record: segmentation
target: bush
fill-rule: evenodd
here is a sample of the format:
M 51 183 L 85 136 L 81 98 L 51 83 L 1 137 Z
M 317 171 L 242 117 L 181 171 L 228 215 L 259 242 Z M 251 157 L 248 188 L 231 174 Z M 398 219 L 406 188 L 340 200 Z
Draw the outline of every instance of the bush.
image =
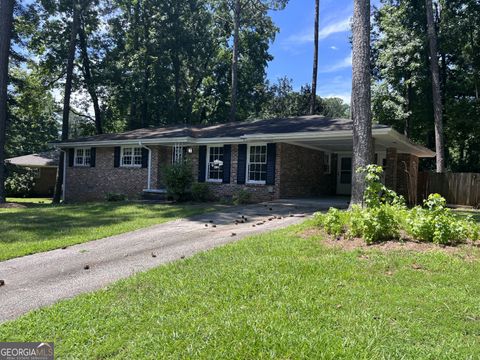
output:
M 106 199 L 106 201 L 113 202 L 118 202 L 125 201 L 127 198 L 125 194 L 115 193 L 107 193 L 105 197 Z
M 479 225 L 471 218 L 461 218 L 455 215 L 451 210 L 447 208 L 445 199 L 438 194 L 431 194 L 424 202 L 424 208 L 417 206 L 408 213 L 406 220 L 406 225 L 405 229 L 408 234 L 414 238 L 422 241 L 433 242 L 439 244 L 445 244 L 463 242 L 469 239 L 474 240 L 478 240 L 479 236 Z
M 191 187 L 191 194 L 192 198 L 194 201 L 203 202 L 211 201 L 215 198 L 209 187 L 208 184 L 204 183 L 194 183 Z
M 233 203 L 236 205 L 248 204 L 251 203 L 251 193 L 246 190 L 242 189 L 238 191 L 233 195 Z
M 33 170 L 18 167 L 8 166 L 8 176 L 5 182 L 5 189 L 7 196 L 23 197 L 27 197 L 32 195 L 35 184 L 35 171 Z
M 162 170 L 165 176 L 165 182 L 167 193 L 171 197 L 176 201 L 184 201 L 188 199 L 193 181 L 192 165 L 188 162 L 180 162 L 166 167 Z
M 355 204 L 349 211 L 341 211 L 332 208 L 325 214 L 316 214 L 315 219 L 317 224 L 323 227 L 328 234 L 335 236 L 344 235 L 349 238 L 362 237 L 368 244 L 380 241 L 398 239 L 402 230 L 414 239 L 442 244 L 455 243 L 465 241 L 469 239 L 475 241 L 479 239 L 480 227 L 471 217 L 463 218 L 456 216 L 451 210 L 447 208 L 445 199 L 437 194 L 432 194 L 424 203 L 424 207 L 416 207 L 410 210 L 405 205 L 404 199 L 385 187 L 381 182 L 381 167 L 370 165 L 360 171 L 366 172 L 366 189 L 364 198 L 365 208 Z

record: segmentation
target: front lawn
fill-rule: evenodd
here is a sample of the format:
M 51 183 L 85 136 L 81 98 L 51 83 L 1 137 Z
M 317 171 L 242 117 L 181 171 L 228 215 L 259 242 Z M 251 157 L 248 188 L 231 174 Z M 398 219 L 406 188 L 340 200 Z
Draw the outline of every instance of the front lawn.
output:
M 25 208 L 0 209 L 0 261 L 29 254 L 50 250 L 118 234 L 180 218 L 194 215 L 214 209 L 212 205 L 197 205 L 187 204 L 175 205 L 135 203 L 131 202 L 113 203 L 90 203 L 86 204 L 53 206 L 39 201 L 32 204 L 31 199 L 23 204 L 29 206 Z
M 480 296 L 478 251 L 474 250 L 468 257 L 449 254 L 441 249 L 424 253 L 357 249 L 350 251 L 325 246 L 319 235 L 305 236 L 308 224 L 253 237 L 161 267 L 119 282 L 107 289 L 62 302 L 52 307 L 33 312 L 17 320 L 0 326 L 0 340 L 5 341 L 54 341 L 57 358 L 103 359 L 220 358 L 255 359 L 259 358 L 366 359 L 471 359 L 480 357 Z

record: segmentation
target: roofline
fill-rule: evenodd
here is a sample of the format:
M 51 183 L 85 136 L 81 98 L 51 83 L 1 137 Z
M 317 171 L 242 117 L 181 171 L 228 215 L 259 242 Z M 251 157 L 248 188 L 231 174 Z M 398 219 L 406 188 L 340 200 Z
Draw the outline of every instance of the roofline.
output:
M 253 141 L 276 141 L 278 142 L 285 141 L 325 139 L 350 139 L 353 135 L 353 130 L 341 130 L 339 131 L 298 132 L 275 134 L 258 134 L 244 135 L 237 137 L 192 138 L 194 137 L 161 138 L 117 140 L 86 141 L 51 143 L 49 144 L 60 148 L 96 146 L 101 147 L 144 144 L 142 145 L 160 145 L 185 144 L 197 145 L 220 144 L 228 143 L 229 144 L 238 144 Z M 372 136 L 391 135 L 398 141 L 410 148 L 414 154 L 420 157 L 434 157 L 435 153 L 422 146 L 414 144 L 406 137 L 390 127 L 384 127 L 386 128 L 372 129 Z

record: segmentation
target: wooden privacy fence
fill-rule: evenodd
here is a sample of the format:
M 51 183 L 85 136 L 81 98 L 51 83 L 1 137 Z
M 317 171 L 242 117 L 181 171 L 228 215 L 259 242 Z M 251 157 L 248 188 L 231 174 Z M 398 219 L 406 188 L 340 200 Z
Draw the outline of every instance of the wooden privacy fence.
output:
M 432 193 L 438 193 L 446 199 L 448 204 L 457 205 L 461 205 L 477 207 L 480 206 L 480 173 L 447 173 L 443 174 L 428 172 L 420 172 L 418 179 L 418 199 L 420 203 Z

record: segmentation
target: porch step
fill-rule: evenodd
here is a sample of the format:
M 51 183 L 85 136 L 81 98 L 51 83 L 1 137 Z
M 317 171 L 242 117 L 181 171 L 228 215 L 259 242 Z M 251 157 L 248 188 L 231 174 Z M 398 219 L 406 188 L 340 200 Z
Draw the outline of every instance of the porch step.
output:
M 142 193 L 142 198 L 145 200 L 150 200 L 163 201 L 167 200 L 167 190 L 165 189 L 144 189 Z

